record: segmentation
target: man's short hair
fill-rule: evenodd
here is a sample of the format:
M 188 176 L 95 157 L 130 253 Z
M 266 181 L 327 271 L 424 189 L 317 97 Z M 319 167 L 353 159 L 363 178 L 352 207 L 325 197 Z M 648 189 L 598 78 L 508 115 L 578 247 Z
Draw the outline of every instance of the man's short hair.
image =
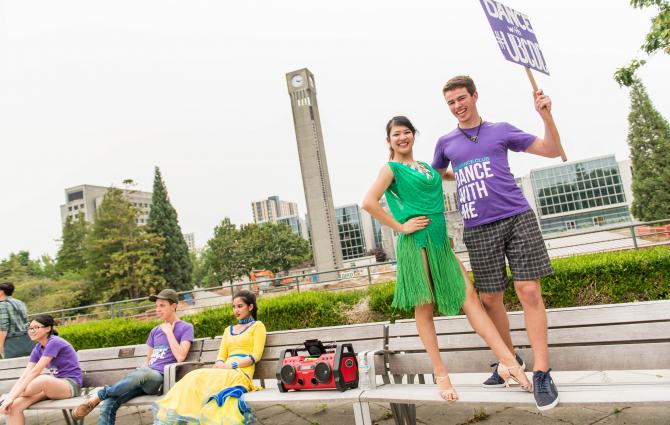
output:
M 3 282 L 1 283 L 0 284 L 0 290 L 4 292 L 6 296 L 11 296 L 15 289 L 15 285 L 10 282 Z
M 450 79 L 446 82 L 443 88 L 443 95 L 447 92 L 459 88 L 465 88 L 471 96 L 475 93 L 476 89 L 475 83 L 471 77 L 463 75 L 457 76 Z

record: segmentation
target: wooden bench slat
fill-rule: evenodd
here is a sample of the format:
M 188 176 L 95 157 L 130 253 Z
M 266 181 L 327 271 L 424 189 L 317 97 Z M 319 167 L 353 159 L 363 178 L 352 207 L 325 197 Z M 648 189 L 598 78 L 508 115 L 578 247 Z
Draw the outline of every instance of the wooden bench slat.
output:
M 644 341 L 652 339 L 670 341 L 670 322 L 656 322 L 652 323 L 639 323 L 573 328 L 548 329 L 548 346 L 568 344 L 579 344 L 588 345 L 608 343 L 628 343 L 635 340 Z M 438 345 L 442 350 L 486 348 L 487 346 L 483 339 L 471 330 L 469 334 L 438 335 Z M 424 347 L 418 335 L 416 336 L 398 338 L 399 337 L 389 338 L 389 350 L 404 350 L 409 351 L 424 350 Z M 517 345 L 526 346 L 530 344 L 525 330 L 511 332 L 513 342 Z
M 588 326 L 658 320 L 670 321 L 670 300 L 648 302 L 619 304 L 611 305 L 554 309 L 547 309 L 548 328 L 574 326 Z M 451 317 L 439 317 L 435 318 L 436 333 L 440 334 L 457 333 L 471 331 L 471 328 L 465 316 L 453 316 Z M 416 326 L 414 320 L 405 320 L 389 325 L 389 337 L 403 336 L 416 334 Z M 508 313 L 511 329 L 525 329 L 523 311 Z
M 593 370 L 597 365 L 598 369 L 616 370 L 639 369 L 640 365 L 650 368 L 659 369 L 670 369 L 670 343 L 648 343 L 644 344 L 612 345 L 575 346 L 567 347 L 549 347 L 549 362 L 554 371 L 569 370 Z M 442 358 L 451 372 L 481 372 L 489 370 L 489 364 L 498 361 L 490 350 L 478 350 L 474 351 L 460 351 L 441 353 Z M 432 368 L 426 353 L 412 353 L 406 354 L 389 356 L 389 367 L 391 373 L 402 374 L 432 374 Z M 532 353 L 530 349 L 516 350 L 524 358 L 528 370 L 532 370 Z

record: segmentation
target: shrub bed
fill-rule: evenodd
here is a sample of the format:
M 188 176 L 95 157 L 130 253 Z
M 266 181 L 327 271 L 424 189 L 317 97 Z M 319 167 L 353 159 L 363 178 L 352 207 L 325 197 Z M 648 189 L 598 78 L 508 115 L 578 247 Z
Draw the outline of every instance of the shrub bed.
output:
M 656 247 L 647 249 L 599 253 L 552 260 L 554 274 L 541 280 L 544 301 L 547 308 L 555 308 L 588 305 L 617 303 L 666 299 L 670 298 L 670 247 Z M 392 309 L 391 304 L 393 298 L 394 282 L 388 282 L 369 287 L 370 298 L 369 303 L 371 309 L 383 315 L 390 320 L 414 317 L 412 312 L 399 311 Z M 510 285 L 505 294 L 505 303 L 510 311 L 522 309 L 513 290 L 511 275 L 508 270 Z
M 363 290 L 347 292 L 308 292 L 298 293 L 264 299 L 259 299 L 259 320 L 263 321 L 268 331 L 333 326 L 347 323 L 345 312 L 361 300 L 367 294 Z M 124 319 L 94 321 L 58 327 L 59 334 L 71 343 L 77 350 L 91 348 L 118 346 L 144 343 L 151 329 L 159 323 L 158 321 L 143 321 Z M 234 322 L 234 317 L 230 306 L 208 310 L 181 318 L 194 325 L 196 337 L 213 337 L 222 334 L 225 328 Z
M 554 275 L 542 279 L 542 287 L 545 303 L 548 308 L 666 299 L 670 298 L 670 247 L 658 247 L 644 250 L 600 253 L 553 260 Z M 367 295 L 369 308 L 387 320 L 413 318 L 413 311 L 398 311 L 391 307 L 395 282 L 391 281 L 370 286 L 367 290 L 332 292 L 320 291 L 296 293 L 259 300 L 259 318 L 270 331 L 342 325 L 350 323 L 346 313 Z M 61 335 L 77 349 L 117 346 L 144 343 L 150 330 L 159 322 L 117 319 L 73 324 L 59 328 Z M 196 337 L 213 337 L 222 334 L 225 328 L 235 321 L 230 307 L 222 307 L 183 317 L 184 320 L 194 324 Z M 505 295 L 505 301 L 509 310 L 519 310 L 520 306 L 511 285 Z

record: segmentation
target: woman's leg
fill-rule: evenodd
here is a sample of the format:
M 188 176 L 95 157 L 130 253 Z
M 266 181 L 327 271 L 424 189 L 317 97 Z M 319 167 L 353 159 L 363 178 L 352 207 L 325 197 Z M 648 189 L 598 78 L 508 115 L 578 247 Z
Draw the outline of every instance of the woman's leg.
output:
M 487 344 L 502 363 L 508 366 L 514 366 L 518 364 L 512 352 L 507 346 L 493 323 L 481 304 L 467 273 L 460 260 L 458 260 L 466 285 L 466 299 L 462 308 L 467 317 L 470 324 L 477 333 Z
M 24 410 L 33 404 L 41 400 L 46 399 L 46 396 L 41 392 L 28 396 L 21 396 L 15 399 L 11 406 L 10 414 L 7 417 L 7 425 L 24 425 L 25 423 Z
M 71 387 L 69 383 L 51 376 L 43 375 L 37 377 L 29 384 L 21 395 L 13 403 L 11 407 L 11 412 L 8 418 L 8 425 L 23 425 L 25 422 L 23 411 L 34 403 L 44 399 L 62 399 L 71 397 Z
M 64 380 L 56 378 L 52 376 L 42 375 L 37 377 L 27 386 L 22 395 L 22 396 L 27 397 L 40 393 L 44 394 L 45 398 L 52 399 L 63 399 L 72 397 L 72 388 L 70 384 Z
M 448 370 L 440 355 L 433 318 L 433 304 L 423 304 L 415 306 L 415 318 L 417 330 L 431 362 L 436 380 L 440 388 L 442 397 L 448 400 L 457 400 L 458 398 L 448 377 Z M 433 287 L 432 277 L 425 249 L 422 252 L 424 264 L 429 283 Z
M 466 285 L 466 299 L 462 307 L 472 327 L 477 333 L 489 346 L 500 361 L 498 368 L 498 372 L 502 378 L 506 381 L 511 377 L 519 383 L 524 390 L 528 391 L 532 391 L 532 385 L 518 363 L 514 355 L 501 336 L 491 319 L 484 309 L 469 279 L 466 271 L 459 259 L 459 263 Z

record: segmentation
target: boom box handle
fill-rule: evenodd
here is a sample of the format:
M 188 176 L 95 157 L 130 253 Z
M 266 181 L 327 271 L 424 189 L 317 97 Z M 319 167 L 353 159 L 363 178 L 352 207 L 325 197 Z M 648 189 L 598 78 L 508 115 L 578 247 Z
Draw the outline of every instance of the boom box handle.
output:
M 356 371 L 358 370 L 357 359 L 353 347 L 351 343 L 345 343 L 338 346 L 335 353 L 334 363 L 333 367 L 334 379 L 337 389 L 342 392 L 349 388 L 356 388 L 358 385 L 358 375 L 357 373 L 355 381 L 347 385 L 342 378 L 341 369 L 342 357 L 351 357 L 356 364 Z

